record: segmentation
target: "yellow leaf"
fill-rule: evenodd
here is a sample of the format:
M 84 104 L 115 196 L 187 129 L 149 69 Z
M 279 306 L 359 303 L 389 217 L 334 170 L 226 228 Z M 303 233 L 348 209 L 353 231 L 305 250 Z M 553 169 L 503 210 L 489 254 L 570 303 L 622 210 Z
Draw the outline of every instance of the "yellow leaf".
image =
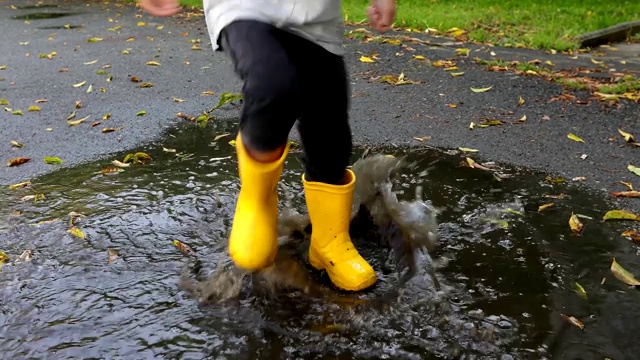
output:
M 461 147 L 458 148 L 458 149 L 463 152 L 469 152 L 474 153 L 479 151 L 479 150 L 471 148 Z
M 177 98 L 175 98 L 175 97 L 171 99 L 175 102 L 182 103 L 180 102 L 185 102 L 185 100 Z
M 464 56 L 469 56 L 470 50 L 471 49 L 465 48 L 459 48 L 454 50 L 457 55 Z
M 146 26 L 147 25 L 146 22 L 141 21 L 137 23 L 137 26 L 142 27 L 142 26 Z
M 93 37 L 89 39 L 86 41 L 90 43 L 98 42 L 104 40 L 101 38 Z
M 447 67 L 443 69 L 446 71 L 451 71 L 458 70 L 458 67 L 456 66 L 450 66 L 452 67 Z
M 146 65 L 153 66 L 160 66 L 161 64 L 159 62 L 155 61 L 150 61 L 146 63 Z
M 581 298 L 586 299 L 587 299 L 587 295 L 586 291 L 582 285 L 581 285 L 577 282 L 574 283 L 576 292 Z
M 591 62 L 595 64 L 602 64 L 605 62 L 603 61 L 598 61 L 592 58 L 591 57 Z
M 25 181 L 20 183 L 9 185 L 9 189 L 13 190 L 16 189 L 26 187 L 32 184 L 31 183 L 30 181 Z
M 104 121 L 108 120 L 111 116 L 111 114 L 110 113 L 106 113 L 102 118 L 103 122 Z
M 178 151 L 175 149 L 162 147 L 163 151 L 166 152 L 171 153 L 175 153 Z
M 521 96 L 519 96 L 517 105 L 520 106 L 525 104 L 525 99 Z
M 417 60 L 426 60 L 426 58 L 424 56 L 420 55 L 414 55 L 414 58 Z
M 476 124 L 474 123 L 476 122 L 471 122 L 469 126 L 470 129 L 473 130 Z
M 574 235 L 579 235 L 582 231 L 584 226 L 580 221 L 578 217 L 573 212 L 569 220 L 569 225 Z
M 570 133 L 566 136 L 570 139 L 577 142 L 581 142 L 584 143 L 584 140 L 579 137 L 576 135 L 572 133 Z
M 362 62 L 367 63 L 372 63 L 376 62 L 371 58 L 366 56 L 361 56 L 359 60 Z
M 432 137 L 427 135 L 428 136 L 418 137 L 411 137 L 415 140 L 421 142 L 423 142 L 430 139 Z
M 488 86 L 490 87 L 482 88 L 476 88 L 472 87 L 470 88 L 473 92 L 478 93 L 480 93 L 488 91 L 494 87 L 492 86 Z
M 0 250 L 0 267 L 1 269 L 1 265 L 7 261 L 11 260 L 10 259 L 10 257 L 4 253 L 4 252 Z
M 82 239 L 85 239 L 85 235 L 81 230 L 76 227 L 73 227 L 68 230 L 68 232 L 71 234 Z
M 456 77 L 464 75 L 464 72 L 451 72 L 451 74 L 450 72 L 451 76 Z
M 538 72 L 531 70 L 526 70 L 525 74 L 526 73 L 527 74 L 536 76 L 539 75 Z
M 10 142 L 12 146 L 14 146 L 20 148 L 24 146 L 25 145 L 14 140 L 11 140 Z
M 33 105 L 28 108 L 28 111 L 32 112 L 41 111 L 41 107 L 39 106 Z
M 553 67 L 554 66 L 556 65 L 552 62 L 553 61 L 548 60 L 544 62 L 546 63 L 544 64 L 546 64 Z
M 74 121 L 71 121 L 67 120 L 67 123 L 71 126 L 75 126 L 83 122 L 89 118 L 91 116 L 89 115 L 85 117 Z
M 116 128 L 104 128 L 100 131 L 103 133 L 108 133 L 118 131 L 123 129 L 125 127 L 120 127 Z
M 234 140 L 232 140 L 228 142 L 228 144 L 234 147 L 236 146 L 236 141 Z
M 452 108 L 457 108 L 457 104 L 450 103 L 446 105 L 449 107 Z
M 618 130 L 618 131 L 623 137 L 626 142 L 635 142 L 635 139 L 633 135 L 629 133 L 623 131 L 619 129 Z
M 98 60 L 97 59 L 92 61 L 86 62 L 85 61 L 84 65 L 91 65 L 97 63 Z
M 84 81 L 73 85 L 73 87 L 77 87 L 75 88 L 81 87 L 86 84 L 86 81 Z
M 640 176 L 640 167 L 637 167 L 633 165 L 628 165 L 627 169 L 631 172 L 639 176 Z
M 231 134 L 229 133 L 221 133 L 223 134 L 219 134 L 215 136 L 213 141 L 216 141 L 222 138 L 226 137 Z
M 61 164 L 64 162 L 58 157 L 46 157 L 42 160 L 46 163 L 49 164 Z
M 640 216 L 634 214 L 623 210 L 609 210 L 603 217 L 603 221 L 612 220 L 631 220 L 640 221 Z
M 544 210 L 553 206 L 555 204 L 553 203 L 545 203 L 547 204 L 540 205 L 538 209 L 538 212 L 542 212 Z
M 213 91 L 205 91 L 200 94 L 202 95 L 215 95 L 215 92 Z
M 640 282 L 630 273 L 626 270 L 613 258 L 613 260 L 610 269 L 614 276 L 619 280 L 623 282 L 628 285 L 635 286 L 639 286 Z

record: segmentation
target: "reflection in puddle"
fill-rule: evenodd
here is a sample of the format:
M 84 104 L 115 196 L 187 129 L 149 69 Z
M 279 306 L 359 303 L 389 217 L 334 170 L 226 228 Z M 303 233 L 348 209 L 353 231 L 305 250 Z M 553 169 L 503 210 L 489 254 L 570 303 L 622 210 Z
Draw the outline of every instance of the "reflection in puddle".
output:
M 12 19 L 21 20 L 36 20 L 53 19 L 70 16 L 78 14 L 76 13 L 69 13 L 65 12 L 59 13 L 38 12 L 32 13 L 21 15 L 14 16 Z
M 324 274 L 309 269 L 304 258 L 307 232 L 298 153 L 290 153 L 280 186 L 282 207 L 290 210 L 280 229 L 284 236 L 278 263 L 271 273 L 248 276 L 233 271 L 225 248 L 238 186 L 233 148 L 229 143 L 233 135 L 214 141 L 216 133 L 233 132 L 220 123 L 217 130 L 183 127 L 173 130 L 163 141 L 140 149 L 154 158 L 144 166 L 131 166 L 114 175 L 98 174 L 115 159 L 122 160 L 127 153 L 34 179 L 30 188 L 0 190 L 0 246 L 12 259 L 0 271 L 0 339 L 6 358 L 36 357 L 51 351 L 62 357 L 103 358 L 201 358 L 213 355 L 231 359 L 331 358 L 368 359 L 438 359 L 442 358 L 539 359 L 547 357 L 575 359 L 630 358 L 639 351 L 635 336 L 640 330 L 630 314 L 640 313 L 640 295 L 609 276 L 608 267 L 612 256 L 630 269 L 637 261 L 634 248 L 618 235 L 622 227 L 597 221 L 611 206 L 591 193 L 565 185 L 549 185 L 544 175 L 518 169 L 500 169 L 508 177 L 498 180 L 491 172 L 459 166 L 463 156 L 428 150 L 385 149 L 386 153 L 405 158 L 410 166 L 398 168 L 386 199 L 412 202 L 417 194 L 438 208 L 439 242 L 435 248 L 428 236 L 413 239 L 428 247 L 429 252 L 407 260 L 404 240 L 407 234 L 426 234 L 414 228 L 425 221 L 384 223 L 386 212 L 374 210 L 390 204 L 367 197 L 371 192 L 361 189 L 355 202 L 371 210 L 370 215 L 355 205 L 351 232 L 356 245 L 378 272 L 379 283 L 370 291 L 354 294 L 335 291 Z M 590 216 L 582 236 L 573 237 L 566 223 L 572 211 Z M 71 211 L 85 215 L 75 224 L 87 236 L 83 240 L 68 233 Z M 577 317 L 585 322 L 585 331 L 565 326 L 560 313 Z M 191 247 L 197 256 L 185 256 L 171 242 L 176 239 Z M 399 219 L 420 219 L 422 213 L 407 205 Z M 12 263 L 26 249 L 32 250 L 32 261 Z M 572 290 L 578 280 L 589 296 L 585 301 Z M 401 282 L 411 260 L 415 265 L 415 275 Z M 371 176 L 386 174 L 383 160 Z M 440 290 L 435 286 L 429 267 L 435 268 Z M 537 207 L 551 201 L 554 206 L 540 213 Z M 44 194 L 45 199 L 37 202 L 24 196 Z M 108 249 L 117 250 L 115 261 L 108 261 Z M 565 199 L 548 198 L 563 193 Z

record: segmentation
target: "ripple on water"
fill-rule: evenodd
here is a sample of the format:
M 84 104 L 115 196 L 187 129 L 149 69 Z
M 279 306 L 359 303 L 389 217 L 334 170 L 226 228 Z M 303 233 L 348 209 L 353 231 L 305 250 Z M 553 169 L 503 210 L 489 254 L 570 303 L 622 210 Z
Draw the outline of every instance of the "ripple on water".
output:
M 573 210 L 596 218 L 611 205 L 582 190 L 565 186 L 540 184 L 545 176 L 515 169 L 504 170 L 512 176 L 499 181 L 486 172 L 457 166 L 461 158 L 434 151 L 410 151 L 407 156 L 416 166 L 403 169 L 393 184 L 400 200 L 411 200 L 418 185 L 439 210 L 440 245 L 433 253 L 442 290 L 435 290 L 429 271 L 430 257 L 418 257 L 418 274 L 398 289 L 394 288 L 400 277 L 394 260 L 394 247 L 379 246 L 380 237 L 399 239 L 397 226 L 373 232 L 360 223 L 354 237 L 357 246 L 378 271 L 379 283 L 373 290 L 357 295 L 335 292 L 324 275 L 306 269 L 304 262 L 305 236 L 282 246 L 291 263 L 282 268 L 298 275 L 299 284 L 313 284 L 321 290 L 320 295 L 295 291 L 266 291 L 263 278 L 241 277 L 239 295 L 220 304 L 200 303 L 179 285 L 183 271 L 205 278 L 221 265 L 230 265 L 224 246 L 238 189 L 232 148 L 223 140 L 211 147 L 211 129 L 180 128 L 160 144 L 146 147 L 155 160 L 142 167 L 132 167 L 112 177 L 95 173 L 110 162 L 96 162 L 35 179 L 32 187 L 0 194 L 0 245 L 13 259 L 26 249 L 34 250 L 32 262 L 5 265 L 0 273 L 0 347 L 7 358 L 54 356 L 61 358 L 185 358 L 270 359 L 291 358 L 432 359 L 459 356 L 467 358 L 540 358 L 554 354 L 585 358 L 622 358 L 639 347 L 634 342 L 637 326 L 628 315 L 640 311 L 639 295 L 610 279 L 601 285 L 612 255 L 630 268 L 636 259 L 635 248 L 616 237 L 620 230 L 585 220 L 587 231 L 578 239 L 568 235 L 566 221 Z M 299 153 L 291 153 L 281 182 L 282 199 L 291 208 L 305 212 L 299 174 Z M 543 196 L 563 192 L 571 195 L 547 214 L 537 212 L 538 205 L 551 201 Z M 86 233 L 85 241 L 67 233 L 70 211 L 86 214 L 76 225 Z M 586 332 L 563 326 L 558 313 L 573 314 L 586 322 Z M 194 249 L 197 259 L 182 255 L 171 243 L 180 240 Z M 570 287 L 577 280 L 589 291 L 589 301 L 578 298 Z M 161 144 L 195 156 L 183 161 L 161 150 Z M 45 202 L 20 202 L 22 196 L 44 192 Z M 107 249 L 117 249 L 117 261 L 107 262 Z M 546 355 L 535 350 L 546 344 L 550 350 Z M 57 218 L 61 220 L 33 226 L 38 222 Z M 23 211 L 20 217 L 10 215 L 16 209 Z M 403 149 L 386 149 L 404 155 Z

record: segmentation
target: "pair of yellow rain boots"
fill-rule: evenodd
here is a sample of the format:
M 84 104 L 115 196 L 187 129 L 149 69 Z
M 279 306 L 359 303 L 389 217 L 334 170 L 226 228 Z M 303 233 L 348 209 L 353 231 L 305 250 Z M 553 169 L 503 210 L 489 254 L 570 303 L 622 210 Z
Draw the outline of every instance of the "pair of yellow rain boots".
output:
M 318 270 L 326 270 L 333 284 L 342 290 L 357 291 L 368 288 L 376 282 L 376 275 L 373 269 L 355 248 L 349 236 L 350 215 L 355 184 L 355 174 L 350 170 L 346 170 L 345 185 L 337 185 L 308 181 L 302 176 L 308 211 L 312 226 L 311 242 L 309 252 L 309 263 Z M 277 186 L 289 148 L 288 144 L 279 160 L 269 163 L 258 162 L 250 158 L 239 133 L 236 142 L 241 189 L 238 198 L 229 243 L 229 253 L 237 267 L 250 271 L 257 271 L 265 268 L 273 263 L 278 250 L 277 233 L 278 199 Z

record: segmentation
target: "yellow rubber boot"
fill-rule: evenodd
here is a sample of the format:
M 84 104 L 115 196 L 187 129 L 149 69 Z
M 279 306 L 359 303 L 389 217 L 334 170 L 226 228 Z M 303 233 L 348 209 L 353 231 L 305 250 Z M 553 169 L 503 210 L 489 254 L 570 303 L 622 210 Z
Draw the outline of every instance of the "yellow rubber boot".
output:
M 308 211 L 312 227 L 311 242 L 309 252 L 309 263 L 318 270 L 326 270 L 332 282 L 339 288 L 350 291 L 358 291 L 369 287 L 376 282 L 376 275 L 373 269 L 355 248 L 348 233 L 350 223 L 353 194 L 355 185 L 355 174 L 350 170 L 346 170 L 346 185 L 333 185 L 319 182 L 307 181 L 302 175 Z
M 236 139 L 236 147 L 241 188 L 237 201 L 229 242 L 229 253 L 236 266 L 251 272 L 263 269 L 272 264 L 277 254 L 277 239 L 278 197 L 276 187 L 282 172 L 284 161 L 290 148 L 288 143 L 280 159 L 270 163 L 257 162 L 250 157 L 242 141 L 241 135 L 239 133 Z

